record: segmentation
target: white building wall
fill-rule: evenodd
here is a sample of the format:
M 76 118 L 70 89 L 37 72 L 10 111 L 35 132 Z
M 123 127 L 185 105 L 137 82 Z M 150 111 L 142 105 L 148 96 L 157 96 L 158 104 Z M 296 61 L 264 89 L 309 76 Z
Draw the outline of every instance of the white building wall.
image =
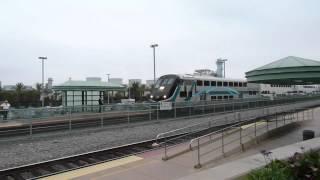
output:
M 307 94 L 314 93 L 317 91 L 319 91 L 319 85 L 278 85 L 264 84 L 260 84 L 261 89 L 260 91 L 262 95 L 272 96 L 270 95 L 277 96 L 287 95 L 300 94 Z
M 110 83 L 119 84 L 123 84 L 123 79 L 121 78 L 110 78 L 109 81 Z

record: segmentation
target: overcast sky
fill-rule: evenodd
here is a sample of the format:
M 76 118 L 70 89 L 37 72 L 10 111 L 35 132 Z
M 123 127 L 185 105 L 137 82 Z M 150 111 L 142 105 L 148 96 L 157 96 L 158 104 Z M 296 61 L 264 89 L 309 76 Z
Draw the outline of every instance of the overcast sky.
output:
M 27 85 L 31 85 L 41 81 L 41 64 L 37 57 L 42 56 L 49 57 L 45 64 L 45 78 L 52 77 L 55 85 L 64 82 L 70 77 L 75 80 L 80 80 L 90 76 L 98 76 L 107 79 L 106 73 L 110 73 L 111 77 L 153 79 L 153 59 L 150 43 L 158 43 L 160 47 L 156 48 L 156 68 L 157 76 L 170 73 L 192 73 L 194 69 L 205 68 L 216 69 L 215 60 L 220 57 L 227 58 L 226 69 L 227 77 L 244 78 L 245 72 L 270 62 L 290 55 L 313 59 L 320 60 L 320 0 L 269 0 L 265 1 L 253 0 L 126 0 L 0 0 L 0 81 L 4 84 L 15 84 L 20 81 Z

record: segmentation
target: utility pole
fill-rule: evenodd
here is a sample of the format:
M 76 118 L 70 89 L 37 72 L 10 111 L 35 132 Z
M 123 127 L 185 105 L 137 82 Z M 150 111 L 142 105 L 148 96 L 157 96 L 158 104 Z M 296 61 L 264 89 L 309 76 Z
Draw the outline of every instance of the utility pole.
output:
M 107 102 L 109 105 L 110 101 L 109 94 L 109 90 L 107 90 Z M 108 77 L 108 84 L 110 81 L 110 74 L 106 74 Z
M 39 58 L 42 62 L 42 90 L 41 95 L 42 103 L 42 107 L 44 107 L 44 60 L 47 60 L 47 57 L 43 57 L 45 56 L 41 57 L 38 57 L 38 60 Z

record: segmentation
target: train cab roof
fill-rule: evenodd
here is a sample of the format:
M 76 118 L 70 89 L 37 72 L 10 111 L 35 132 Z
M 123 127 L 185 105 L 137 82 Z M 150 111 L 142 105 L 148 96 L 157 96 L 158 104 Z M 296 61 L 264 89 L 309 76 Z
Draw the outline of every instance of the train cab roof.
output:
M 184 74 L 177 74 L 176 76 L 180 77 L 182 79 L 199 80 L 204 80 L 215 81 L 213 80 L 220 81 L 231 82 L 235 81 L 240 82 L 247 82 L 247 80 L 246 79 L 242 79 L 226 78 L 218 77 L 206 75 L 201 75 L 200 77 L 200 75 Z

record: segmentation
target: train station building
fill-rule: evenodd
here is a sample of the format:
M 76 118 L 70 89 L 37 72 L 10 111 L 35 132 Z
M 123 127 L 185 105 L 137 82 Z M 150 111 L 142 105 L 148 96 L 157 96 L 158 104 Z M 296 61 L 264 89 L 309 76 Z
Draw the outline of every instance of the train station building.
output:
M 320 62 L 315 60 L 308 59 L 292 56 L 287 57 L 283 58 L 270 63 L 261 67 L 259 67 L 250 71 L 246 72 L 246 77 L 249 83 L 261 83 L 265 84 L 284 85 L 301 85 L 320 84 Z
M 55 86 L 53 86 L 53 90 L 60 92 L 62 97 L 62 105 L 66 107 L 81 106 L 85 106 L 98 105 L 99 98 L 105 99 L 104 98 L 105 94 L 109 95 L 109 92 L 120 91 L 126 92 L 125 91 L 126 89 L 124 85 L 107 82 L 102 81 L 101 78 L 97 77 L 88 77 L 85 81 L 77 80 L 73 80 L 69 79 L 69 80 L 59 85 Z

